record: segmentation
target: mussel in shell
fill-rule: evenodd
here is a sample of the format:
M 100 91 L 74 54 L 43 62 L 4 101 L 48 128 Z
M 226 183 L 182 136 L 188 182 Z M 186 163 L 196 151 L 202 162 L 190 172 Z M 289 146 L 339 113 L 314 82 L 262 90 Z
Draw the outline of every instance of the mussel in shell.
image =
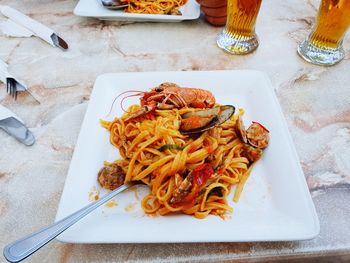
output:
M 186 135 L 190 134 L 194 134 L 203 132 L 223 123 L 232 117 L 235 111 L 235 107 L 231 105 L 224 105 L 222 106 L 214 107 L 214 108 L 197 111 L 191 112 L 186 113 L 181 116 L 182 118 L 180 129 L 181 133 Z

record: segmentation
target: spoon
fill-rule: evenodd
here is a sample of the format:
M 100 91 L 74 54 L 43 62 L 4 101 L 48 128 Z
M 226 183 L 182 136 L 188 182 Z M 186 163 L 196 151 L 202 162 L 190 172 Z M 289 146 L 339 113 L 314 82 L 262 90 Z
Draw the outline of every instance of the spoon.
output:
M 120 1 L 116 0 L 101 0 L 102 5 L 106 8 L 111 10 L 115 10 L 122 9 L 128 6 L 128 4 L 122 4 Z
M 38 250 L 78 221 L 85 216 L 121 192 L 137 184 L 138 183 L 133 182 L 129 182 L 117 188 L 108 194 L 104 196 L 98 200 L 86 206 L 74 213 L 66 217 L 51 225 L 25 237 L 11 243 L 4 248 L 3 253 L 4 257 L 10 262 L 19 262 L 26 258 Z

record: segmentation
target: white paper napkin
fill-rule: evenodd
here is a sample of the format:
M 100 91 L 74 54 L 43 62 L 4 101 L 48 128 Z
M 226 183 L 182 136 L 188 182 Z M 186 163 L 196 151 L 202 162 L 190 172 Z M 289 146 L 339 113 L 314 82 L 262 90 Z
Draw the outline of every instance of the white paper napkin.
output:
M 29 37 L 33 36 L 33 32 L 18 24 L 9 19 L 5 20 L 0 23 L 0 30 L 5 36 L 12 37 Z
M 24 123 L 24 121 L 20 118 L 13 112 L 7 108 L 0 104 L 0 120 L 7 119 L 5 118 L 13 117 L 20 121 L 20 122 Z
M 5 28 L 4 34 L 11 32 L 17 29 L 17 30 L 22 32 L 26 29 L 25 35 L 28 36 L 30 33 L 30 36 L 34 35 L 42 39 L 51 45 L 55 47 L 53 42 L 52 35 L 56 33 L 51 29 L 31 18 L 27 16 L 15 9 L 11 7 L 4 5 L 0 5 L 0 12 L 11 20 L 16 24 L 14 27 L 9 30 L 9 25 L 11 28 L 11 23 L 9 24 L 2 25 L 3 30 Z M 13 27 L 13 22 L 12 25 Z

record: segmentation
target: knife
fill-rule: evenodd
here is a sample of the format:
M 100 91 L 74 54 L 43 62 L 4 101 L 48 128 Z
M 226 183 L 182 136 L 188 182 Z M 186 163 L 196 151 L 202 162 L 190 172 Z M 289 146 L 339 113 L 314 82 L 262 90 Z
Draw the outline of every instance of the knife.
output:
M 68 50 L 68 44 L 51 29 L 31 18 L 12 8 L 8 6 L 0 6 L 0 11 L 2 14 L 18 24 L 32 31 L 34 35 L 42 39 L 54 47 L 58 47 L 64 50 Z
M 35 141 L 34 135 L 28 129 L 24 124 L 24 122 L 10 110 L 0 104 L 0 128 L 2 129 L 10 135 L 17 139 L 19 141 L 27 146 L 33 145 Z

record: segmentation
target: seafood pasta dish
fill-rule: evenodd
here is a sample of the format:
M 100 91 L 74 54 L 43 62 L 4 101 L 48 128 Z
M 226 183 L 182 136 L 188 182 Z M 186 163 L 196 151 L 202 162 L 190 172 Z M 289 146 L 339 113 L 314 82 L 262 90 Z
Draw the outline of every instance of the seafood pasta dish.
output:
M 124 4 L 128 4 L 128 7 L 125 8 L 124 11 L 130 13 L 154 14 L 180 15 L 181 15 L 179 8 L 187 3 L 187 0 L 120 0 L 120 2 Z
M 121 117 L 117 117 L 111 122 L 102 120 L 100 124 L 110 132 L 110 143 L 119 150 L 121 158 L 111 163 L 105 162 L 104 167 L 98 172 L 98 181 L 102 187 L 112 190 L 129 181 L 140 181 L 149 186 L 150 192 L 143 199 L 141 205 L 145 213 L 149 214 L 164 215 L 175 213 L 181 213 L 195 216 L 197 218 L 204 218 L 210 214 L 223 217 L 227 213 L 232 212 L 232 208 L 228 204 L 228 196 L 232 188 L 236 185 L 233 200 L 237 202 L 247 179 L 254 165 L 261 157 L 269 142 L 269 131 L 260 123 L 254 122 L 246 129 L 242 121 L 243 109 L 235 110 L 235 106 L 218 104 L 213 94 L 207 90 L 181 87 L 173 83 L 163 83 L 147 92 L 137 91 L 130 91 L 131 95 L 123 97 L 140 96 L 140 104 L 130 106 Z M 129 93 L 125 91 L 122 95 Z

